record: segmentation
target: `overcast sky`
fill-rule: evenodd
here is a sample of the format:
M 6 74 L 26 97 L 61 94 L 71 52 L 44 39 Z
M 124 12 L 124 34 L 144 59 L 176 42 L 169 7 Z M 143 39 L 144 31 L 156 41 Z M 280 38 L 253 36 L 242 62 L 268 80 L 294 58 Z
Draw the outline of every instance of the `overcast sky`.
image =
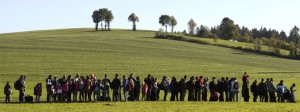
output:
M 130 29 L 133 25 L 127 20 L 129 15 L 134 12 L 139 17 L 140 21 L 137 25 L 137 29 L 156 30 L 163 27 L 157 22 L 160 15 L 166 14 L 175 16 L 178 23 L 174 30 L 179 31 L 187 30 L 187 23 L 192 17 L 198 26 L 203 25 L 210 27 L 219 25 L 224 17 L 228 17 L 241 27 L 245 26 L 249 28 L 259 28 L 262 26 L 275 29 L 279 31 L 284 30 L 288 34 L 291 29 L 295 26 L 300 26 L 300 6 L 300 0 L 0 0 L 0 11 L 1 15 L 0 20 L 0 33 L 25 31 L 50 29 L 73 28 L 93 28 L 94 24 L 91 17 L 93 11 L 102 8 L 107 8 L 112 11 L 115 19 L 111 22 L 111 27 L 114 28 Z

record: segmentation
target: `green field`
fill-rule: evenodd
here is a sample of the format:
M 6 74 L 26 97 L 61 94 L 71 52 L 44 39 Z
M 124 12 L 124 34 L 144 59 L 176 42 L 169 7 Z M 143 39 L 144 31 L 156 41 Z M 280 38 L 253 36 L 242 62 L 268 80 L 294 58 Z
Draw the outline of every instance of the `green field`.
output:
M 300 90 L 299 86 L 300 70 L 300 61 L 280 58 L 252 53 L 242 51 L 238 50 L 210 45 L 204 45 L 173 40 L 159 39 L 153 38 L 156 32 L 150 31 L 134 31 L 124 30 L 102 31 L 96 32 L 92 29 L 65 29 L 61 30 L 56 30 L 25 32 L 18 33 L 0 34 L 0 89 L 0 102 L 4 101 L 3 89 L 6 82 L 11 82 L 11 87 L 21 74 L 26 74 L 26 94 L 33 94 L 33 87 L 38 82 L 45 84 L 45 80 L 49 74 L 60 77 L 64 74 L 73 76 L 77 73 L 83 75 L 96 74 L 96 78 L 103 78 L 104 74 L 108 74 L 109 78 L 113 78 L 114 74 L 127 75 L 132 73 L 136 76 L 138 75 L 143 79 L 146 75 L 151 74 L 161 80 L 163 75 L 180 78 L 184 75 L 195 76 L 215 77 L 220 78 L 224 76 L 232 77 L 236 77 L 241 80 L 243 72 L 247 71 L 250 75 L 250 83 L 255 79 L 268 78 L 274 78 L 275 84 L 279 83 L 279 80 L 283 79 L 286 86 L 290 87 L 292 83 L 296 83 L 296 89 Z M 111 105 L 104 105 L 107 103 L 101 103 L 43 104 L 0 104 L 0 111 L 7 109 L 10 111 L 15 111 L 17 106 L 19 111 L 23 108 L 29 111 L 33 108 L 37 111 L 52 111 L 49 109 L 54 108 L 61 107 L 65 110 L 77 107 L 83 108 L 83 111 L 94 111 L 91 109 L 114 111 L 122 111 L 125 109 L 128 111 L 165 111 L 165 107 L 170 111 L 196 111 L 197 106 L 204 107 L 203 110 L 218 111 L 238 111 L 241 109 L 248 111 L 269 111 L 299 111 L 299 104 L 279 103 L 274 104 L 270 103 L 219 103 L 197 102 L 161 102 L 152 102 L 108 103 Z M 12 98 L 13 102 L 17 100 L 18 94 L 15 89 Z M 42 100 L 45 101 L 46 92 L 43 92 Z M 229 44 L 224 41 L 219 40 L 218 42 Z M 297 94 L 297 103 L 300 95 Z M 132 106 L 134 109 L 130 110 Z M 213 41 L 208 39 L 207 41 Z

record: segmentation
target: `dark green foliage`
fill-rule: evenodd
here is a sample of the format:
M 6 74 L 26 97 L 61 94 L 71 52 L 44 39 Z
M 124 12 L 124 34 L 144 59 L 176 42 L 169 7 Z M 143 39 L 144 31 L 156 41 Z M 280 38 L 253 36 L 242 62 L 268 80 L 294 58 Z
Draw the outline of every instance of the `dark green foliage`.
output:
M 101 8 L 103 9 L 96 10 L 94 11 L 92 17 L 95 24 L 96 22 L 96 31 L 98 31 L 98 24 L 100 21 L 102 30 L 103 30 L 103 25 L 102 21 L 106 22 L 105 23 L 105 31 L 107 27 L 109 31 L 110 29 L 110 23 L 114 18 L 114 17 L 111 11 L 106 8 Z
M 197 36 L 200 37 L 208 38 L 212 35 L 209 28 L 205 26 L 201 25 L 200 28 L 198 26 L 196 32 L 197 30 Z
M 133 27 L 132 30 L 135 31 L 136 31 L 136 22 L 140 22 L 139 21 L 138 15 L 137 17 L 133 12 L 130 16 L 129 14 L 128 21 L 131 21 L 133 23 Z
M 220 30 L 221 36 L 222 38 L 227 40 L 232 39 L 237 39 L 238 34 L 238 30 L 236 25 L 235 27 L 234 21 L 230 19 L 227 17 L 225 17 L 222 21 L 220 25 Z
M 165 29 L 167 33 L 167 26 L 170 25 L 171 25 L 171 19 L 169 15 L 161 15 L 159 18 L 159 22 L 163 27 L 164 25 L 166 29 Z

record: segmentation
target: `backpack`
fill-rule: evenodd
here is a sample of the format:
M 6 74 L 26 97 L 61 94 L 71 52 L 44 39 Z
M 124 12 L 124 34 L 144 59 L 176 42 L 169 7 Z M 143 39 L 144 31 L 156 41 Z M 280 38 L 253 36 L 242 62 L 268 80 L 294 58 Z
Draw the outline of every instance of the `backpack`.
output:
M 34 88 L 34 95 L 37 95 L 37 84 Z
M 239 89 L 239 85 L 238 82 L 234 82 L 233 88 L 235 89 Z
M 16 90 L 20 90 L 21 89 L 20 86 L 20 82 L 21 84 L 20 80 L 18 80 L 14 83 L 14 87 Z
M 131 91 L 132 89 L 132 87 L 130 83 L 128 83 L 126 87 L 127 91 Z

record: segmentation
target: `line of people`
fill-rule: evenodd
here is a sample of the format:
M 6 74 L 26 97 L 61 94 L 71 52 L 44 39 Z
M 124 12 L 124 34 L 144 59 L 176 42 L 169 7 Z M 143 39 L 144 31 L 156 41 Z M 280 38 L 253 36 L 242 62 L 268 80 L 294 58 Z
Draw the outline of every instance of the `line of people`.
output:
M 140 93 L 142 93 L 141 101 L 157 101 L 160 97 L 160 91 L 164 92 L 163 100 L 167 101 L 167 95 L 171 92 L 170 101 L 184 101 L 185 99 L 186 93 L 188 93 L 188 101 L 214 101 L 225 102 L 223 101 L 232 102 L 239 102 L 240 87 L 242 88 L 241 93 L 245 102 L 249 102 L 250 95 L 249 92 L 249 76 L 246 71 L 242 77 L 242 85 L 238 82 L 237 78 L 233 78 L 229 79 L 228 77 L 216 80 L 215 76 L 209 82 L 209 78 L 191 76 L 188 81 L 186 75 L 178 81 L 175 76 L 171 78 L 164 76 L 160 82 L 155 78 L 149 74 L 144 80 L 140 80 L 139 76 L 135 77 L 131 73 L 127 79 L 125 75 L 123 76 L 122 82 L 117 73 L 111 82 L 106 73 L 102 80 L 96 78 L 94 74 L 84 77 L 78 74 L 73 78 L 70 74 L 67 78 L 66 74 L 61 78 L 53 77 L 50 74 L 46 80 L 47 102 L 65 102 L 78 101 L 82 102 L 101 101 L 111 101 L 110 96 L 110 90 L 112 90 L 112 101 L 139 101 L 140 97 Z M 276 87 L 274 84 L 272 78 L 268 78 L 265 82 L 263 78 L 259 85 L 256 79 L 250 87 L 250 90 L 253 94 L 253 102 L 257 102 L 258 96 L 261 102 L 268 102 L 268 97 L 271 102 L 276 102 L 276 98 L 275 93 L 277 93 L 277 102 L 283 102 L 286 100 L 289 102 L 295 102 L 295 84 L 292 85 L 289 91 L 284 85 L 282 79 Z M 25 76 L 21 76 L 20 79 L 15 82 L 14 87 L 20 92 L 19 99 L 20 103 L 25 101 Z M 40 97 L 42 94 L 42 83 L 38 83 L 34 88 L 34 94 L 36 97 L 36 102 L 40 102 Z M 10 102 L 9 95 L 13 92 L 8 82 L 5 87 L 4 92 L 6 95 L 6 102 Z M 209 91 L 210 95 L 209 99 L 207 99 Z M 123 96 L 124 100 L 121 100 Z

